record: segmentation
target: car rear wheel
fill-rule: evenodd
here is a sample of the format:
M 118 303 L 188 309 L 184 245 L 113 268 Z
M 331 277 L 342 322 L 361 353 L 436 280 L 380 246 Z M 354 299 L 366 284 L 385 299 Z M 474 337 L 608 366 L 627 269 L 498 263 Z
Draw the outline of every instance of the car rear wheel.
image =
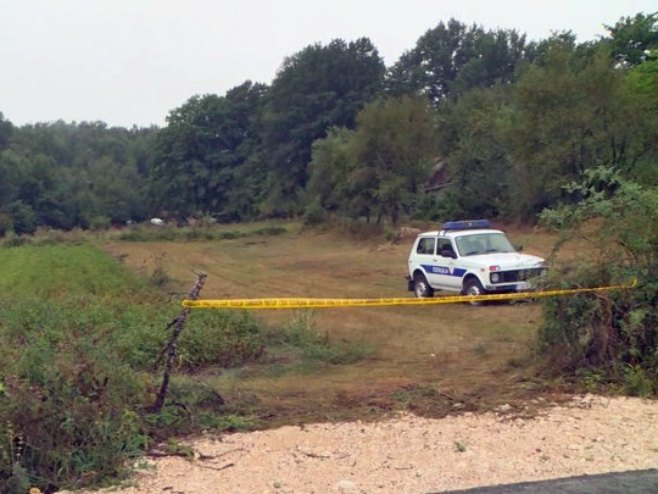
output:
M 422 273 L 416 273 L 413 278 L 413 282 L 414 293 L 417 298 L 428 298 L 433 296 L 434 290 L 430 286 L 425 277 Z

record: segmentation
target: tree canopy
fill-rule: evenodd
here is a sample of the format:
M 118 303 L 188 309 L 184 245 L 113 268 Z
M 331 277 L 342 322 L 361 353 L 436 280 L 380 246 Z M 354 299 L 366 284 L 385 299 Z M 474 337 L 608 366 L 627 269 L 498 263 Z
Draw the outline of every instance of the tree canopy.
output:
M 374 222 L 397 221 L 403 217 L 423 218 L 488 216 L 533 221 L 541 210 L 574 199 L 564 187 L 598 166 L 614 166 L 623 178 L 651 188 L 658 180 L 658 12 L 622 17 L 602 38 L 579 43 L 572 32 L 558 32 L 545 39 L 529 41 L 517 30 L 491 29 L 450 19 L 427 31 L 388 68 L 369 38 L 309 45 L 284 60 L 271 85 L 246 81 L 222 94 L 194 95 L 169 113 L 164 128 L 138 129 L 109 128 L 103 122 L 45 123 L 16 127 L 0 113 L 0 232 L 28 233 L 41 226 L 56 228 L 97 228 L 156 215 L 178 220 L 202 216 L 227 221 L 299 215 L 310 210 Z M 447 188 L 425 192 L 436 162 L 443 162 Z
M 458 96 L 473 88 L 482 87 L 489 87 L 499 83 L 505 84 L 513 81 L 518 69 L 524 62 L 532 60 L 535 45 L 526 43 L 525 35 L 521 35 L 513 30 L 504 30 L 488 31 L 477 25 L 468 26 L 454 19 L 450 19 L 447 24 L 441 22 L 434 28 L 427 31 L 418 41 L 415 48 L 403 54 L 399 61 L 389 70 L 387 78 L 387 88 L 393 94 L 403 94 L 410 93 L 423 94 L 436 106 L 450 96 Z
M 310 160 L 312 144 L 317 139 L 326 137 L 328 129 L 336 126 L 352 128 L 357 114 L 381 89 L 385 68 L 384 64 L 376 49 L 369 39 L 363 38 L 347 43 L 341 40 L 334 40 L 326 46 L 312 45 L 285 60 L 268 93 L 262 114 L 263 147 L 267 150 L 266 164 L 268 192 L 263 210 L 268 214 L 279 214 L 293 211 L 298 198 L 308 179 L 307 167 Z

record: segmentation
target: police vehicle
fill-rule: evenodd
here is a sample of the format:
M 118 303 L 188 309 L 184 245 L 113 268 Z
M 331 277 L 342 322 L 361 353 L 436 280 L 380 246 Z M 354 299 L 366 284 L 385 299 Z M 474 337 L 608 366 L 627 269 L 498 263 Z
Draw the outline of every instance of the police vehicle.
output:
M 544 258 L 517 252 L 507 238 L 504 232 L 492 228 L 488 220 L 470 220 L 468 221 L 451 221 L 443 223 L 440 230 L 422 233 L 418 235 L 409 254 L 407 279 L 408 289 L 420 298 L 433 296 L 435 290 L 443 290 L 470 295 L 477 295 L 489 293 L 502 293 L 529 290 L 533 288 L 533 278 L 541 274 L 545 267 Z

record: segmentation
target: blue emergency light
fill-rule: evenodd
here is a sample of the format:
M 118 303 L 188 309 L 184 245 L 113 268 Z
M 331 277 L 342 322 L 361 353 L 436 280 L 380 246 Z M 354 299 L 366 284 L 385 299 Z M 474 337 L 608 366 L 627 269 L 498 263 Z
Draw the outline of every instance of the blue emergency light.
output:
M 440 226 L 444 230 L 455 230 L 478 229 L 484 229 L 492 227 L 490 223 L 487 219 L 480 219 L 476 220 L 452 221 L 445 222 Z

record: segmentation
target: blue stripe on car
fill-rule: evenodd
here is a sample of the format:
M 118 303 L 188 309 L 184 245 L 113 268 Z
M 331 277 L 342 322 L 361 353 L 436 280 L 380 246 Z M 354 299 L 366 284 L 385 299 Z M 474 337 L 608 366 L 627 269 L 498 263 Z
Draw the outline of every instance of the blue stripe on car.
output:
M 427 265 L 421 264 L 421 267 L 428 273 L 439 274 L 458 277 L 463 277 L 466 272 L 466 269 L 460 268 L 453 268 L 451 273 L 450 267 L 445 266 L 431 265 Z

